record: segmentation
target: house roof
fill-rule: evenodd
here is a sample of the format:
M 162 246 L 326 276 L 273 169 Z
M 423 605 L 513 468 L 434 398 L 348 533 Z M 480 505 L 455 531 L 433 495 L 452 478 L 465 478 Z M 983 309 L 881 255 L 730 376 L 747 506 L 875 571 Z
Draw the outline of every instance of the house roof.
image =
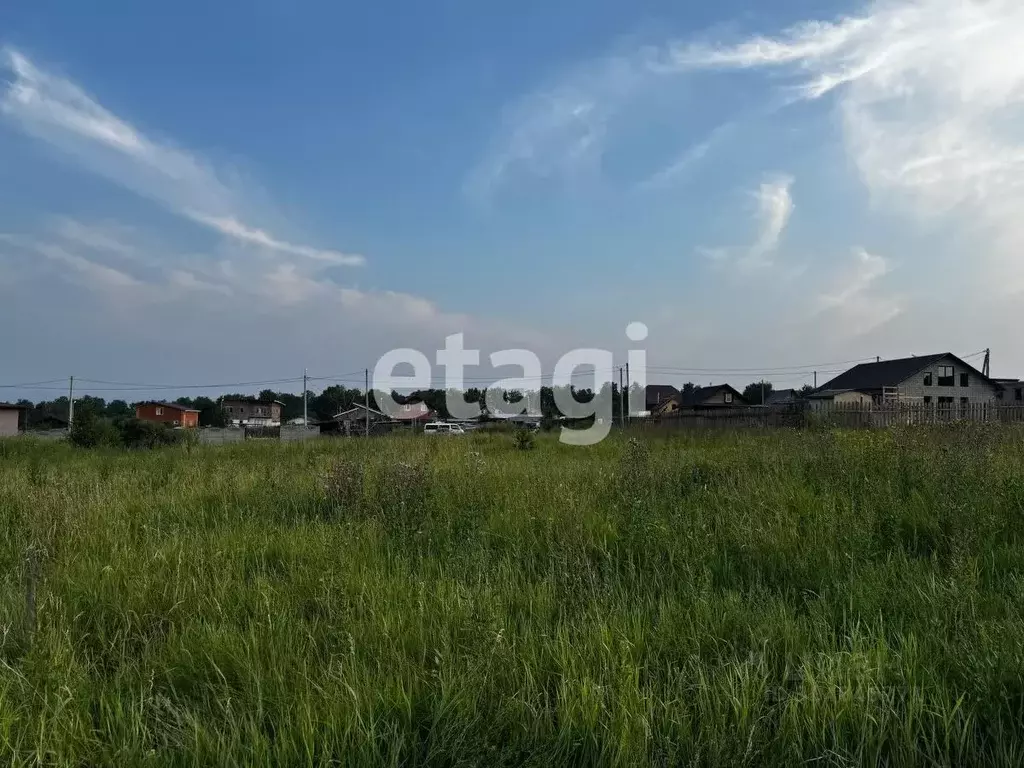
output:
M 666 402 L 679 395 L 679 390 L 675 387 L 671 385 L 647 385 L 645 392 L 645 400 L 646 404 L 657 404 Z
M 251 397 L 236 397 L 228 398 L 226 397 L 221 399 L 221 403 L 241 403 L 259 405 L 266 405 L 277 404 L 282 406 L 286 405 L 282 401 L 274 400 L 260 400 L 259 398 Z
M 817 392 L 855 390 L 869 392 L 881 390 L 886 387 L 894 387 L 944 359 L 951 359 L 972 370 L 980 376 L 984 374 L 950 353 L 941 353 L 929 355 L 859 364 L 821 386 Z
M 392 414 L 390 418 L 399 421 L 433 420 L 436 416 L 435 412 L 422 402 L 410 402 L 402 405 L 398 413 Z
M 790 389 L 773 390 L 768 396 L 766 403 L 768 405 L 772 405 L 792 403 L 799 398 L 796 389 L 788 388 Z
M 690 391 L 685 391 L 680 394 L 680 401 L 682 406 L 696 406 L 704 403 L 709 399 L 724 391 L 732 393 L 734 398 L 734 402 L 741 404 L 746 404 L 746 400 L 743 398 L 742 394 L 729 384 L 723 384 L 704 387 L 698 387 Z
M 191 408 L 180 404 L 172 403 L 161 401 L 144 401 L 136 404 L 136 406 L 152 405 L 156 406 L 169 408 L 183 412 L 189 412 L 200 413 L 198 409 Z
M 386 415 L 373 408 L 369 408 L 363 404 L 354 403 L 353 406 L 336 414 L 332 418 L 335 420 L 339 419 L 347 414 L 355 412 L 364 412 L 368 411 L 372 415 L 384 417 Z

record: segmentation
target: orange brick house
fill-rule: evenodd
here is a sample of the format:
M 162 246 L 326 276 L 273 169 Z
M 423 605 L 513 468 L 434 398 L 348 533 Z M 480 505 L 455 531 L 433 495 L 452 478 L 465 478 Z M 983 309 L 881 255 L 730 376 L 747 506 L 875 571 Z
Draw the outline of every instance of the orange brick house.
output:
M 136 418 L 142 421 L 146 421 L 164 423 L 174 427 L 194 428 L 199 426 L 199 411 L 179 404 L 160 402 L 145 402 L 136 405 Z

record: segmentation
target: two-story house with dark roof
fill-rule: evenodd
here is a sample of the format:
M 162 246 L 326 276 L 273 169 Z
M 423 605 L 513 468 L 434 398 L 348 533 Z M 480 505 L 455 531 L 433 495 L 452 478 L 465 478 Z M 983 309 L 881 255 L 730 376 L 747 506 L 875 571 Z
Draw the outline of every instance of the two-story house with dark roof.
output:
M 930 355 L 860 364 L 832 379 L 809 396 L 814 403 L 857 404 L 866 405 L 893 402 L 905 402 L 915 404 L 933 404 L 943 406 L 997 403 L 1003 388 L 998 383 L 951 353 L 941 353 Z

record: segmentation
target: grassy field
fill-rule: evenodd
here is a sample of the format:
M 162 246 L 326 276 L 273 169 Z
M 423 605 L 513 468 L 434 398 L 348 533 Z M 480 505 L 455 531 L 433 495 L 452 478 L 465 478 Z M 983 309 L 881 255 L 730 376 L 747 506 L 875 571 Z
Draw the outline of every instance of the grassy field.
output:
M 509 435 L 175 448 L 146 452 L 89 452 L 23 440 L 0 442 L 0 561 L 0 763 L 80 765 L 787 765 L 815 759 L 824 764 L 1022 764 L 1024 753 L 1024 431 L 966 428 L 883 432 L 803 432 L 610 439 L 592 448 L 570 448 L 544 437 L 531 452 L 516 450 Z

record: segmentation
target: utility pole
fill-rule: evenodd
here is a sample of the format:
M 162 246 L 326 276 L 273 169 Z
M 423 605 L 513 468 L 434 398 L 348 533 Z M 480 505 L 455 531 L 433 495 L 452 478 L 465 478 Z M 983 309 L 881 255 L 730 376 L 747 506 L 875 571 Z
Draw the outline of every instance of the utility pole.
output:
M 985 353 L 982 372 L 985 377 L 990 378 L 990 349 L 986 348 Z
M 630 373 L 629 364 L 627 361 L 626 368 L 626 389 L 623 396 L 625 408 L 624 411 L 627 425 L 630 422 L 629 405 L 630 400 L 629 395 L 631 385 L 630 380 Z
M 624 419 L 622 409 L 623 401 L 622 397 L 623 377 L 623 369 L 620 365 L 619 370 L 619 394 L 620 416 L 620 426 L 624 427 Z
M 74 414 L 74 376 L 69 376 L 69 392 L 68 431 L 71 432 L 73 426 Z
M 308 402 L 307 392 L 308 388 L 307 383 L 307 369 L 304 368 L 303 379 L 303 426 L 308 429 Z
M 814 384 L 814 389 L 817 389 L 817 371 L 814 371 L 814 380 L 813 378 Z
M 761 404 L 762 406 L 766 405 L 766 401 L 765 390 L 766 382 L 762 376 L 761 385 Z
M 369 438 L 370 424 L 369 397 L 368 368 L 364 369 L 365 379 L 364 395 L 365 415 L 365 436 Z
M 876 356 L 876 363 L 880 363 L 881 359 L 880 356 Z

